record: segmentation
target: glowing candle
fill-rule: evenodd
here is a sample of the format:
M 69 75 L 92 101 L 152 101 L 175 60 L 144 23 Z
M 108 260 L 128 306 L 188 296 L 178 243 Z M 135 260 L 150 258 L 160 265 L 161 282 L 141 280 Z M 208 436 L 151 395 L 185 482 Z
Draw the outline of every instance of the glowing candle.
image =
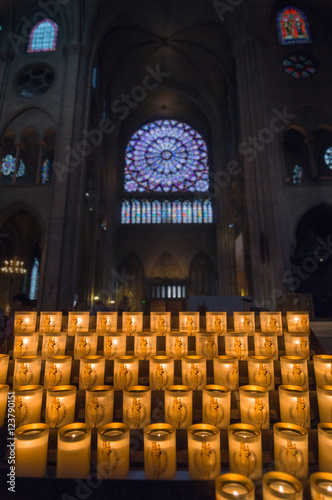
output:
M 99 479 L 126 479 L 129 472 L 129 460 L 130 438 L 130 429 L 126 424 L 116 422 L 110 423 L 98 428 L 97 459 L 97 474 Z
M 247 385 L 239 387 L 241 422 L 243 423 L 247 423 L 257 427 L 259 429 L 269 429 L 270 420 L 269 415 L 269 394 L 267 389 L 263 387 L 251 385 Z
M 76 387 L 68 385 L 66 386 L 58 386 L 47 390 L 46 405 L 46 413 L 45 422 L 52 428 L 59 428 L 63 426 L 75 422 Z
M 77 360 L 89 356 L 95 356 L 97 351 L 97 346 L 98 336 L 95 334 L 80 334 L 76 333 L 75 336 L 74 359 Z
M 315 375 L 316 385 L 332 385 L 332 355 L 314 355 L 313 358 Z
M 229 500 L 233 499 L 242 500 L 255 500 L 255 487 L 253 482 L 248 478 L 242 475 L 238 474 L 231 473 L 227 473 L 217 477 L 215 485 L 216 495 L 216 500 Z
M 307 360 L 298 356 L 281 356 L 280 359 L 282 385 L 294 385 L 306 388 L 307 390 L 309 387 L 307 361 Z
M 79 385 L 79 390 L 91 388 L 96 385 L 104 385 L 105 369 L 105 358 L 101 356 L 95 355 L 97 356 L 88 356 L 84 358 L 81 358 L 80 362 Z
M 45 389 L 61 385 L 70 385 L 70 380 L 72 364 L 72 356 L 55 356 L 46 359 L 45 365 L 44 380 L 44 385 Z
M 34 424 L 25 425 L 20 427 L 15 430 L 15 474 L 19 477 L 36 477 L 40 478 L 44 476 L 46 472 L 47 464 L 48 441 L 49 435 L 49 429 L 48 425 L 41 423 L 32 423 Z
M 222 385 L 228 387 L 232 390 L 237 390 L 239 385 L 239 375 L 238 360 L 236 356 L 227 356 L 223 355 L 221 356 L 217 356 L 213 358 L 214 382 L 215 384 Z
M 247 334 L 225 334 L 225 351 L 226 355 L 230 356 L 234 356 L 239 359 L 248 359 L 248 338 Z
M 310 429 L 310 414 L 309 391 L 303 387 L 290 385 L 280 385 L 278 389 L 279 391 L 280 415 L 280 421 L 291 423 Z
M 218 338 L 217 334 L 211 333 L 199 333 L 196 337 L 196 355 L 204 356 L 207 360 L 211 360 L 214 356 L 218 355 Z
M 288 311 L 286 312 L 288 331 L 291 332 L 299 332 L 308 333 L 310 332 L 309 321 L 309 313 L 307 312 L 298 311 L 292 312 L 293 311 Z
M 274 365 L 273 358 L 262 356 L 249 356 L 248 361 L 248 367 L 249 385 L 255 385 L 264 387 L 269 390 L 274 390 L 275 386 L 274 383 Z
M 317 425 L 318 429 L 318 446 L 319 468 L 319 472 L 327 472 L 332 473 L 332 463 L 331 459 L 332 441 L 332 423 L 321 423 Z
M 202 419 L 203 423 L 214 425 L 220 429 L 226 429 L 230 424 L 231 395 L 231 390 L 227 387 L 218 385 L 207 385 L 203 387 L 202 396 Z
M 127 387 L 134 385 L 138 385 L 138 379 L 139 359 L 135 356 L 119 356 L 114 358 L 114 390 L 122 390 Z
M 113 386 L 103 385 L 101 386 L 96 386 L 86 390 L 85 415 L 85 422 L 93 428 L 98 428 L 113 421 L 114 395 L 114 390 Z
M 285 332 L 284 336 L 286 356 L 298 356 L 302 358 L 306 358 L 309 359 L 310 355 L 309 339 L 309 335 L 304 333 L 300 335 L 297 333 L 287 333 Z
M 266 333 L 270 333 L 278 335 L 282 335 L 282 313 L 278 311 L 263 311 L 265 312 L 260 312 L 260 316 L 261 332 Z
M 28 385 L 39 385 L 40 378 L 41 364 L 41 356 L 23 356 L 15 358 L 14 373 L 14 382 L 13 387 L 15 388 L 19 386 Z
M 178 360 L 187 355 L 188 353 L 188 335 L 181 333 L 182 334 L 177 333 L 177 334 L 168 333 L 166 339 L 166 356 L 172 356 L 174 359 Z
M 311 500 L 330 500 L 332 497 L 332 474 L 324 472 L 318 472 L 310 475 L 310 480 Z
M 89 312 L 75 311 L 68 311 L 68 335 L 73 336 L 77 333 L 88 333 L 89 330 L 90 314 Z
M 256 427 L 248 424 L 233 424 L 228 427 L 229 464 L 231 472 L 241 474 L 253 480 L 260 479 L 262 476 L 262 457 L 261 434 L 260 430 Z
M 202 423 L 190 426 L 187 430 L 188 440 L 188 467 L 190 478 L 194 480 L 209 480 L 216 479 L 219 474 L 221 469 L 220 450 L 220 430 L 216 427 L 212 425 Z
M 3 384 L 1 384 L 0 387 L 0 427 L 4 426 L 5 417 L 7 406 L 8 393 L 9 389 L 9 385 Z
M 233 313 L 234 321 L 234 328 L 235 332 L 238 332 L 247 334 L 253 334 L 255 331 L 255 313 L 253 312 L 235 312 Z
M 14 334 L 20 334 L 24 333 L 25 334 L 35 332 L 36 328 L 37 312 L 33 311 L 25 312 L 15 312 L 14 325 Z
M 144 386 L 131 386 L 123 389 L 123 422 L 133 429 L 143 429 L 150 424 L 151 414 L 151 388 Z
M 43 338 L 42 351 L 42 355 L 43 359 L 56 356 L 61 356 L 65 355 L 66 345 L 66 333 L 44 333 Z
M 207 333 L 214 332 L 218 335 L 221 335 L 227 332 L 227 313 L 225 312 L 211 312 L 207 311 L 206 314 L 206 329 Z
M 150 329 L 151 333 L 155 333 L 159 336 L 164 336 L 165 334 L 170 332 L 171 318 L 171 313 L 169 312 L 150 312 Z
M 30 333 L 31 334 L 15 334 L 14 341 L 13 358 L 25 356 L 33 356 L 37 355 L 39 335 Z
M 144 430 L 144 467 L 146 479 L 161 480 L 170 480 L 175 478 L 176 472 L 176 436 L 175 429 L 173 426 L 166 423 L 160 423 L 147 426 Z
M 119 334 L 113 334 L 111 335 L 105 334 L 104 339 L 104 353 L 105 359 L 110 360 L 108 359 L 113 359 L 117 356 L 124 356 L 126 353 L 126 336 L 121 333 Z
M 2 385 L 6 383 L 8 370 L 9 359 L 9 355 L 7 354 L 0 354 L 0 384 L 2 384 Z
M 44 333 L 59 333 L 61 330 L 62 316 L 62 312 L 41 312 L 40 315 L 40 332 Z
M 57 466 L 57 478 L 86 478 L 90 473 L 90 458 L 91 436 L 91 428 L 87 424 L 81 423 L 74 423 L 61 427 L 58 431 Z
M 177 429 L 185 429 L 192 425 L 192 388 L 188 386 L 178 385 L 174 385 L 165 387 L 165 422 L 172 425 Z
M 280 499 L 297 500 L 302 500 L 303 496 L 303 486 L 301 482 L 297 479 L 291 475 L 286 473 L 280 472 L 269 472 L 263 475 L 263 500 L 276 500 Z
M 96 330 L 99 335 L 103 335 L 111 333 L 115 333 L 117 330 L 118 313 L 116 312 L 109 312 L 97 311 Z
M 332 385 L 322 385 L 316 387 L 318 404 L 320 422 L 327 423 L 332 423 Z
M 126 333 L 127 336 L 131 336 L 137 332 L 142 332 L 143 328 L 143 313 L 141 312 L 123 312 L 122 315 L 122 331 Z
M 201 390 L 204 385 L 206 385 L 206 358 L 203 356 L 183 356 L 181 361 L 182 363 L 182 383 L 191 387 L 195 390 Z
M 278 338 L 276 334 L 256 333 L 254 334 L 255 356 L 264 356 L 272 358 L 275 360 L 278 360 Z
M 152 356 L 156 355 L 156 335 L 135 335 L 135 348 L 134 353 L 139 359 L 144 360 L 148 359 Z
M 190 336 L 195 335 L 199 330 L 200 325 L 199 320 L 200 322 L 199 312 L 186 312 L 180 311 L 179 314 L 179 328 L 180 332 L 185 332 Z
M 174 359 L 169 356 L 154 356 L 150 358 L 150 385 L 153 390 L 164 390 L 166 386 L 174 384 Z
M 277 423 L 273 425 L 274 435 L 274 449 L 275 471 L 286 472 L 300 479 L 306 479 L 308 476 L 308 431 L 303 427 L 294 424 L 286 423 Z
M 18 387 L 14 390 L 15 394 L 15 417 L 16 427 L 32 423 L 36 423 L 40 422 L 41 417 L 41 413 L 43 394 L 43 387 L 40 385 L 28 385 Z

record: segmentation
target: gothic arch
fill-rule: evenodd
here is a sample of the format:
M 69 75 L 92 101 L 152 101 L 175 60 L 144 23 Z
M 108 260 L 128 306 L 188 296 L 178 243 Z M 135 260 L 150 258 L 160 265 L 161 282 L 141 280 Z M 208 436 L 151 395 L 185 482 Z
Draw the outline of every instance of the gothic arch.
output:
M 116 278 L 113 272 L 112 287 L 116 293 L 118 310 L 133 311 L 141 311 L 142 309 L 145 289 L 144 280 L 144 268 L 141 260 L 135 253 L 131 252 L 123 259 Z
M 189 272 L 189 289 L 190 295 L 198 296 L 207 295 L 217 295 L 217 286 L 216 288 L 217 278 L 215 267 L 212 261 L 208 255 L 204 252 L 199 252 L 193 259 L 190 265 Z

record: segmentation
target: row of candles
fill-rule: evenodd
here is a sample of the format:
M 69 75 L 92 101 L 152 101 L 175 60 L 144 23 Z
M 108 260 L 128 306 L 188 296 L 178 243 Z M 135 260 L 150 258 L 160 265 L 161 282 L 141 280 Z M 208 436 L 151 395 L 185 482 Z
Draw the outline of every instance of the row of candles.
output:
M 91 317 L 89 312 L 69 312 L 67 325 L 68 335 L 74 335 L 78 333 L 87 333 L 89 330 Z M 274 312 L 260 312 L 260 324 L 262 332 L 275 333 L 281 335 L 283 331 L 282 312 Z M 96 319 L 96 330 L 100 335 L 117 332 L 118 312 L 104 312 L 98 311 Z M 286 316 L 288 332 L 296 332 L 309 333 L 309 312 L 297 312 L 287 311 Z M 171 331 L 171 312 L 150 312 L 150 332 L 159 335 L 163 335 Z M 41 312 L 39 327 L 41 333 L 57 333 L 61 331 L 62 323 L 62 312 Z M 234 331 L 240 333 L 253 334 L 255 330 L 255 312 L 233 312 Z M 30 333 L 36 331 L 37 317 L 37 312 L 20 312 L 15 315 L 14 329 L 15 333 Z M 143 312 L 122 312 L 122 331 L 128 335 L 143 332 Z M 200 332 L 200 312 L 186 312 L 180 311 L 179 316 L 179 331 L 192 335 Z M 206 312 L 206 332 L 215 332 L 221 335 L 227 332 L 227 312 Z

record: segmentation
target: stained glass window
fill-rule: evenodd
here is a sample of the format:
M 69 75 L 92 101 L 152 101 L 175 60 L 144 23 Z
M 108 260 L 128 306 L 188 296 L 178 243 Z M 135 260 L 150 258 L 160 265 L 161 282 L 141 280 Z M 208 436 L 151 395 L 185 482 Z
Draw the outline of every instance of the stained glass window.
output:
M 121 216 L 121 223 L 124 224 L 130 224 L 130 204 L 128 200 L 126 200 L 122 203 Z
M 295 78 L 307 78 L 311 76 L 316 73 L 316 68 L 312 60 L 304 55 L 295 54 L 289 56 L 283 60 L 283 65 L 285 72 Z
M 97 86 L 97 67 L 94 67 L 92 71 L 92 85 L 95 90 Z
M 36 24 L 33 28 L 30 34 L 29 40 L 28 51 L 29 53 L 36 52 L 55 51 L 56 47 L 58 28 L 57 24 L 49 19 L 45 19 Z
M 286 44 L 303 43 L 310 43 L 311 39 L 309 25 L 306 15 L 301 11 L 292 7 L 287 7 L 280 12 L 279 13 L 277 19 L 278 34 L 279 38 L 279 42 L 284 45 Z
M 15 171 L 16 159 L 11 154 L 7 154 L 2 160 L 1 172 L 3 174 L 1 175 L 13 177 Z M 18 169 L 16 173 L 16 177 L 23 177 L 25 174 L 25 165 L 22 159 L 20 159 Z
M 325 162 L 329 169 L 332 169 L 332 146 L 325 151 L 324 158 Z
M 35 258 L 33 264 L 31 273 L 30 284 L 29 298 L 34 301 L 37 297 L 38 287 L 39 267 L 39 262 L 37 258 Z
M 298 165 L 295 165 L 292 171 L 291 180 L 291 181 L 293 184 L 297 184 L 302 183 L 303 179 L 304 171 L 302 167 Z
M 41 180 L 42 184 L 46 184 L 49 183 L 50 179 L 51 171 L 51 163 L 50 159 L 46 159 L 43 163 L 42 165 L 41 172 Z
M 188 191 L 193 192 L 197 191 L 202 192 L 207 191 L 209 187 L 209 174 L 207 146 L 200 134 L 188 125 L 174 120 L 161 120 L 144 125 L 132 136 L 126 148 L 125 185 L 125 191 L 130 192 L 171 192 Z
M 199 200 L 190 201 L 190 200 L 180 201 L 182 200 L 176 200 L 172 202 L 168 200 L 139 200 L 124 200 L 122 204 L 121 215 L 121 224 L 137 224 L 141 223 L 145 224 L 176 223 L 213 223 L 213 215 L 212 202 L 208 199 L 203 201 Z

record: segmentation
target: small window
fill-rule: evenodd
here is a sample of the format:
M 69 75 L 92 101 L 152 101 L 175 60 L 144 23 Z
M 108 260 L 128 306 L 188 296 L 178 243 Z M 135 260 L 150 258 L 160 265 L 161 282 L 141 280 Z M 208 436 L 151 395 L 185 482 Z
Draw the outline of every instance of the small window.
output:
M 30 34 L 28 49 L 28 53 L 39 52 L 55 51 L 56 47 L 58 28 L 57 24 L 49 19 L 45 19 L 36 24 L 33 28 Z
M 291 180 L 292 183 L 295 184 L 299 184 L 303 182 L 304 171 L 302 167 L 298 165 L 295 165 L 292 171 Z
M 306 43 L 310 43 L 311 39 L 309 25 L 306 15 L 301 11 L 292 7 L 287 7 L 280 12 L 279 13 L 277 19 L 277 24 L 279 40 L 280 44 L 285 45 L 285 44 Z
M 332 171 L 332 146 L 325 151 L 324 158 L 324 160 L 329 169 L 331 169 Z

